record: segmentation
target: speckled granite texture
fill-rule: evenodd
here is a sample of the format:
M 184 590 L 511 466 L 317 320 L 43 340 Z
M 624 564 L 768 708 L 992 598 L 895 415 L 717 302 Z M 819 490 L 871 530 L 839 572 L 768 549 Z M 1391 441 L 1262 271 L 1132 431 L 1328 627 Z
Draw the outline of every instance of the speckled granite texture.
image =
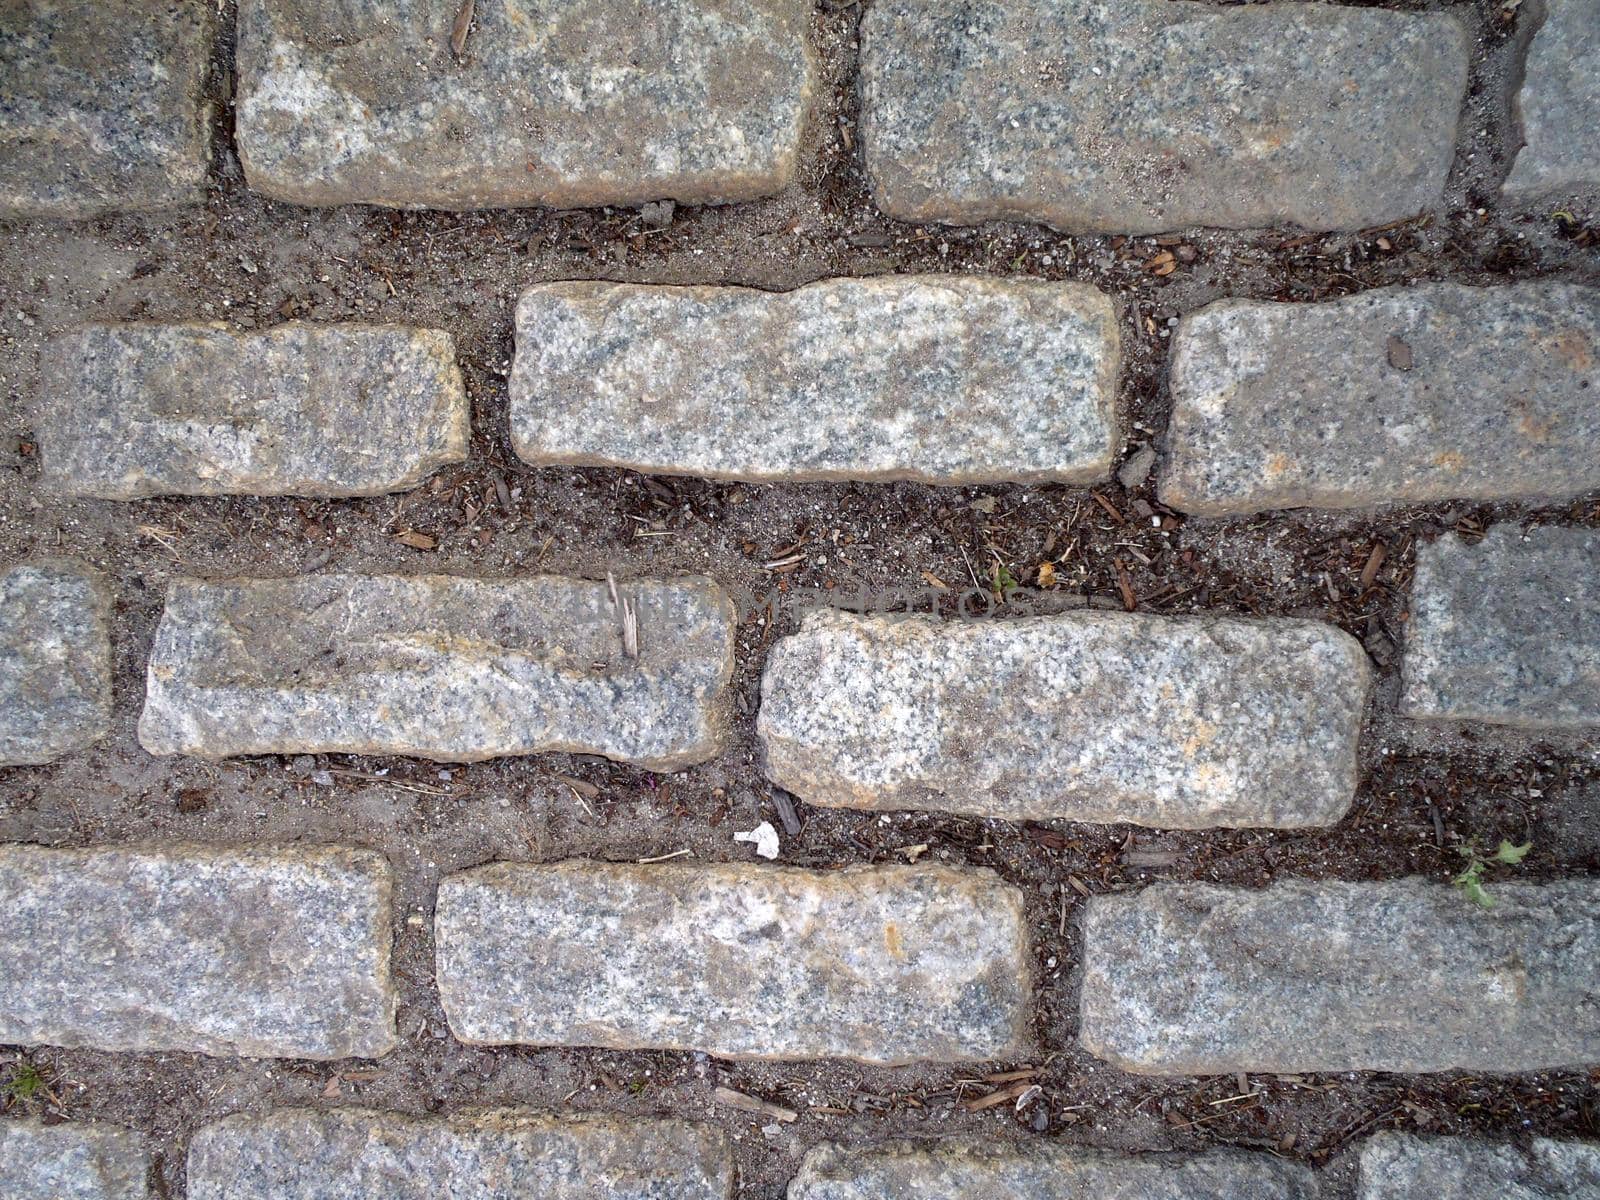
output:
M 1600 1200 L 1600 1144 L 1535 1138 L 1526 1147 L 1463 1137 L 1422 1138 L 1390 1131 L 1373 1135 L 1360 1149 L 1357 1200 Z
M 1530 13 L 1544 13 L 1544 19 L 1528 51 L 1523 84 L 1516 101 L 1516 109 L 1525 144 L 1518 154 L 1504 190 L 1511 199 L 1567 192 L 1591 192 L 1600 187 L 1600 0 L 1537 0 L 1529 6 Z
M 74 1122 L 47 1126 L 38 1120 L 0 1119 L 0 1196 L 12 1200 L 145 1200 L 153 1194 L 148 1185 L 152 1159 L 138 1134 L 109 1125 Z
M 1124 1155 L 1088 1148 L 1034 1142 L 1021 1145 L 953 1140 L 921 1143 L 893 1143 L 865 1150 L 851 1150 L 826 1142 L 808 1152 L 787 1192 L 787 1200 L 928 1200 L 963 1197 L 1020 1200 L 1313 1200 L 1317 1195 L 1313 1174 L 1305 1167 L 1264 1154 L 1222 1150 L 1193 1154 Z
M 1552 282 L 1482 288 L 1438 283 L 1370 291 L 1331 302 L 1290 304 L 1225 299 L 1185 316 L 1174 339 L 1170 370 L 1173 410 L 1158 490 L 1163 502 L 1188 514 L 1223 515 L 1304 506 L 1346 509 L 1445 499 L 1563 498 L 1600 486 L 1600 290 Z
M 1124 822 L 1171 828 L 1229 826 L 1301 827 L 1333 824 L 1346 812 L 1357 782 L 1356 748 L 1371 671 L 1360 644 L 1332 626 L 1301 620 L 1202 619 L 1104 613 L 963 621 L 861 616 L 825 609 L 807 614 L 798 633 L 779 640 L 766 661 L 758 723 L 769 778 L 813 804 L 872 809 L 932 809 L 988 817 Z
M 861 132 L 864 160 L 879 208 L 898 219 L 969 224 L 997 218 L 1038 221 L 1070 232 L 1149 233 L 1201 226 L 1249 228 L 1292 222 L 1314 229 L 1356 229 L 1407 217 L 1438 203 L 1451 162 L 1467 77 L 1468 37 L 1453 16 L 1314 4 L 1271 4 L 1228 7 L 1163 0 L 1029 0 L 975 5 L 964 0 L 878 0 L 864 14 L 861 41 Z
M 0 857 L 0 1042 L 132 1051 L 180 1050 L 209 1054 L 320 1059 L 383 1055 L 395 1046 L 395 996 L 389 975 L 391 879 L 388 863 L 370 851 L 317 847 L 228 849 L 187 845 L 123 848 L 55 849 L 3 844 Z
M 1446 883 L 1410 879 L 1388 882 L 1286 881 L 1256 892 L 1180 882 L 1089 899 L 1084 918 L 1080 1040 L 1086 1049 L 1128 1071 L 1152 1074 L 1218 1074 L 1239 1071 L 1523 1072 L 1595 1063 L 1600 1052 L 1600 881 L 1586 879 L 1543 884 L 1488 881 L 1494 906 L 1486 910 Z
M 1496 525 L 1474 546 L 1451 534 L 1418 549 L 1402 664 L 1401 711 L 1411 717 L 1471 720 L 1538 729 L 1591 729 L 1600 725 L 1600 530 L 1550 527 L 1523 530 L 1515 525 Z
M 188 1157 L 188 1200 L 511 1200 L 732 1200 L 734 1169 L 727 1137 L 717 1128 L 683 1121 L 556 1116 L 515 1109 L 471 1111 L 443 1117 L 420 1117 L 352 1108 L 328 1110 L 286 1109 L 259 1116 L 239 1115 L 205 1126 L 194 1135 Z
M 215 4 L 166 0 L 7 0 L 0 11 L 0 217 L 88 217 L 121 210 L 156 208 L 201 201 L 211 156 L 210 106 L 204 97 L 215 24 Z
M 361 203 L 453 209 L 539 205 L 566 207 L 641 203 L 664 198 L 693 203 L 743 201 L 779 192 L 792 179 L 815 70 L 806 38 L 810 6 L 800 0 L 480 0 L 459 59 L 450 46 L 458 0 L 240 0 L 238 143 L 248 182 L 258 192 L 303 204 Z
M 332 752 L 411 755 L 443 761 L 470 761 L 555 750 L 597 754 L 665 771 L 713 758 L 723 745 L 725 692 L 733 666 L 733 602 L 709 579 L 619 582 L 619 599 L 638 613 L 638 658 L 628 657 L 622 616 L 605 583 L 541 576 L 512 580 L 330 574 L 278 580 L 174 581 L 152 648 L 139 739 L 150 752 L 216 758 L 247 754 Z
M 1019 480 L 1090 482 L 1106 478 L 1118 444 L 1115 409 L 1120 344 L 1115 306 L 1107 296 L 1087 285 L 950 276 L 915 275 L 821 281 L 784 294 L 729 287 L 666 287 L 581 282 L 540 285 L 524 293 L 517 310 L 517 353 L 510 385 L 513 444 L 520 458 L 536 464 L 574 463 L 745 480 L 912 479 L 935 483 Z
M 83 564 L 65 559 L 41 559 L 16 565 L 0 576 L 0 765 L 42 764 L 95 743 L 109 727 L 111 712 L 110 588 L 100 573 Z
M 111 499 L 134 499 L 161 494 L 363 496 L 410 488 L 439 466 L 467 458 L 470 409 L 448 333 L 396 326 L 290 324 L 259 333 L 237 333 L 219 325 L 93 324 L 56 337 L 48 348 L 36 418 L 46 484 L 59 491 Z
M 695 1049 L 730 1058 L 846 1058 L 875 1063 L 987 1060 L 1023 1052 L 1031 980 L 1022 894 L 989 871 L 929 866 L 882 866 L 823 871 L 746 864 L 632 865 L 577 860 L 549 865 L 498 863 L 445 878 L 436 910 L 437 976 L 443 1006 L 454 1036 L 468 1043 Z

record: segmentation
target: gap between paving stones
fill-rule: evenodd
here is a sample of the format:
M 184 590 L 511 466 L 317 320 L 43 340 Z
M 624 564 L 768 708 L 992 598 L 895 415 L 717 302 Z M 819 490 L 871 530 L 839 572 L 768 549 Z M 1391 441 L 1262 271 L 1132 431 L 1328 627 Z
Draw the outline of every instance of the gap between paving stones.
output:
M 1014 573 L 1035 565 L 1052 531 L 1067 587 L 1119 607 L 1117 557 L 1146 609 L 1331 618 L 1374 646 L 1400 631 L 1416 537 L 1522 518 L 1592 525 L 1593 497 L 1557 507 L 1442 503 L 1346 517 L 1294 513 L 1149 531 L 1133 505 L 1151 492 L 1101 489 L 1123 516 L 1119 524 L 1082 489 L 714 485 L 598 471 L 523 470 L 503 436 L 511 303 L 528 283 L 574 277 L 786 287 L 841 274 L 950 269 L 1082 279 L 1127 302 L 1122 331 L 1131 356 L 1118 405 L 1153 435 L 1165 425 L 1159 329 L 1219 293 L 1305 299 L 1437 273 L 1478 284 L 1537 270 L 1593 284 L 1598 273 L 1541 207 L 1498 206 L 1499 134 L 1456 167 L 1447 196 L 1456 218 L 1293 244 L 1301 234 L 1186 235 L 1198 258 L 1159 278 L 1143 262 L 1162 248 L 1149 239 L 1063 238 L 1016 226 L 920 231 L 873 215 L 835 120 L 854 117 L 854 96 L 833 92 L 849 63 L 850 11 L 816 16 L 825 82 L 794 192 L 732 210 L 680 210 L 667 232 L 646 234 L 629 213 L 437 215 L 282 210 L 241 192 L 225 152 L 212 209 L 166 219 L 117 218 L 82 227 L 18 226 L 0 246 L 0 281 L 33 326 L 7 316 L 6 385 L 25 395 L 40 332 L 89 318 L 230 316 L 269 326 L 290 312 L 322 321 L 371 315 L 456 333 L 477 424 L 468 464 L 408 497 L 364 502 L 146 501 L 112 516 L 87 503 L 27 507 L 37 485 L 28 455 L 0 483 L 8 547 L 89 555 L 117 577 L 117 706 L 109 742 L 56 768 L 7 773 L 3 836 L 61 840 L 359 838 L 395 859 L 402 1044 L 380 1078 L 303 1063 L 223 1064 L 169 1056 L 44 1055 L 78 1114 L 128 1117 L 168 1151 L 161 1170 L 178 1194 L 185 1131 L 232 1105 L 326 1104 L 358 1098 L 385 1109 L 536 1100 L 651 1115 L 680 1111 L 716 1120 L 734 1133 L 746 1195 L 777 1196 L 795 1161 L 788 1144 L 832 1137 L 856 1146 L 949 1129 L 999 1141 L 1030 1136 L 1029 1112 L 949 1110 L 965 1072 L 725 1066 L 689 1055 L 475 1050 L 451 1045 L 426 987 L 432 957 L 425 918 L 437 875 L 517 852 L 542 859 L 582 854 L 635 858 L 692 848 L 698 861 L 735 857 L 728 833 L 767 815 L 747 712 L 738 714 L 731 756 L 673 780 L 572 759 L 435 768 L 403 760 L 327 758 L 152 765 L 132 742 L 144 658 L 166 574 L 293 574 L 319 559 L 347 570 L 551 571 L 601 577 L 609 565 L 643 576 L 707 570 L 760 596 L 779 576 L 760 568 L 803 540 L 795 587 L 858 573 L 881 587 L 914 582 L 924 568 L 952 584 L 993 567 L 989 544 Z M 1065 825 L 1044 829 L 923 815 L 890 818 L 802 809 L 803 834 L 785 842 L 788 860 L 816 866 L 908 857 L 895 847 L 929 844 L 925 858 L 993 866 L 1026 890 L 1041 980 L 1072 965 L 1074 942 L 1056 936 L 1068 876 L 1097 891 L 1176 874 L 1256 887 L 1274 875 L 1448 875 L 1458 860 L 1434 845 L 1436 810 L 1449 838 L 1534 835 L 1543 851 L 1519 877 L 1539 879 L 1600 864 L 1550 823 L 1594 769 L 1571 745 L 1548 739 L 1415 731 L 1379 718 L 1362 752 L 1364 783 L 1351 818 L 1327 834 L 1159 833 Z M 1290 1156 L 1311 1159 L 1377 1123 L 1420 1121 L 1505 1135 L 1522 1126 L 1567 1137 L 1594 1100 L 1586 1072 L 1557 1072 L 1506 1080 L 1250 1079 L 1258 1099 L 1217 1104 L 1239 1090 L 1231 1079 L 1152 1083 L 1101 1068 L 1067 1048 L 1044 1071 L 1052 1136 L 1137 1149 L 1189 1149 L 1297 1134 Z M 715 1081 L 784 1102 L 835 1101 L 848 1116 L 811 1115 L 777 1141 L 709 1100 Z M 735 689 L 750 701 L 765 637 L 754 623 L 740 629 Z M 1507 44 L 1497 33 L 1474 81 L 1491 85 Z M 1358 582 L 1376 542 L 1389 546 L 1371 589 Z M 595 786 L 591 818 L 557 773 Z M 395 542 L 409 528 L 439 538 L 432 552 Z M 1469 130 L 1493 103 L 1492 85 L 1469 102 Z M 1040 1023 L 1060 1018 L 1059 1001 L 1040 993 Z M 1136 854 L 1175 855 L 1166 866 L 1135 866 Z M 1380 691 L 1396 686 L 1392 666 L 1380 669 Z M 1500 29 L 1490 5 L 1477 32 Z

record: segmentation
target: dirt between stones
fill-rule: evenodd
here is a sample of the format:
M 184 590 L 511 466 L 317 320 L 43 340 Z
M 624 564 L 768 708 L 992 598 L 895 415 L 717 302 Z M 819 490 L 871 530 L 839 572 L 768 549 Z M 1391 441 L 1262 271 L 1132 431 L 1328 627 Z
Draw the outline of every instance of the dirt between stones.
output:
M 737 1139 L 742 1197 L 776 1197 L 809 1145 L 960 1133 L 1139 1150 L 1241 1145 L 1344 1170 L 1343 1149 L 1373 1130 L 1600 1137 L 1600 1070 L 1503 1077 L 1361 1075 L 1163 1079 L 1127 1076 L 1075 1048 L 1076 911 L 1082 895 L 1184 878 L 1259 887 L 1278 877 L 1449 877 L 1465 838 L 1534 840 L 1520 879 L 1600 870 L 1600 750 L 1583 741 L 1414 725 L 1391 716 L 1415 545 L 1453 529 L 1469 534 L 1494 522 L 1600 524 L 1600 494 L 1557 507 L 1444 503 L 1371 514 L 1272 513 L 1242 520 L 1192 521 L 1156 508 L 1151 483 L 939 489 L 915 484 L 758 486 L 519 465 L 510 449 L 505 407 L 514 302 L 529 283 L 576 278 L 788 288 L 833 275 L 949 270 L 1093 281 L 1123 304 L 1125 455 L 1159 439 L 1168 414 L 1163 363 L 1170 321 L 1220 296 L 1313 300 L 1421 278 L 1484 283 L 1543 277 L 1600 285 L 1600 197 L 1555 197 L 1535 208 L 1502 207 L 1497 194 L 1515 145 L 1507 99 L 1532 22 L 1492 1 L 1399 6 L 1452 9 L 1477 30 L 1471 94 L 1443 213 L 1354 235 L 1189 232 L 1172 245 L 997 224 L 962 230 L 893 224 L 872 210 L 854 151 L 854 41 L 859 7 L 823 0 L 812 27 L 824 74 L 796 184 L 775 199 L 727 208 L 680 208 L 664 230 L 631 211 L 406 213 L 356 207 L 314 211 L 266 202 L 244 189 L 229 138 L 232 47 L 225 32 L 214 57 L 218 163 L 206 205 L 175 214 L 0 225 L 1 559 L 74 554 L 108 571 L 117 586 L 115 728 L 100 747 L 51 767 L 0 771 L 0 838 L 58 845 L 170 841 L 346 843 L 383 851 L 396 868 L 401 1049 L 380 1061 L 334 1064 L 0 1047 L 0 1080 L 26 1059 L 48 1083 L 21 1109 L 140 1128 L 162 1150 L 161 1187 L 181 1195 L 184 1147 L 197 1126 L 231 1112 L 346 1102 L 416 1113 L 501 1104 L 714 1120 Z M 780 861 L 813 866 L 905 860 L 917 845 L 934 861 L 991 867 L 1026 890 L 1037 959 L 1036 1033 L 1044 1053 L 1028 1063 L 871 1069 L 845 1064 L 741 1065 L 690 1054 L 470 1048 L 450 1040 L 432 983 L 431 901 L 441 874 L 496 859 L 645 858 L 688 848 L 699 862 L 750 858 L 732 833 L 776 818 L 752 730 L 760 668 L 771 639 L 793 627 L 792 612 L 740 626 L 735 742 L 717 761 L 671 777 L 562 754 L 465 766 L 334 756 L 205 762 L 151 758 L 134 741 L 144 662 L 166 581 L 173 576 L 286 575 L 314 569 L 516 575 L 539 570 L 593 577 L 703 572 L 757 597 L 773 589 L 992 584 L 997 564 L 1029 588 L 1048 559 L 1059 583 L 1045 604 L 1121 606 L 1124 581 L 1141 611 L 1305 616 L 1330 621 L 1362 638 L 1380 671 L 1362 752 L 1364 780 L 1350 815 L 1330 831 L 1169 833 L 1085 825 L 1024 826 L 914 813 L 887 816 L 803 808 Z M 64 501 L 42 490 L 29 408 L 43 339 L 84 319 L 217 320 L 259 329 L 286 319 L 410 321 L 453 333 L 474 406 L 471 458 L 407 494 L 373 500 L 159 499 L 126 504 Z M 982 1075 L 1036 1065 L 1044 1095 L 1018 1114 L 1010 1103 L 971 1113 L 958 1102 L 994 1090 Z M 781 1128 L 713 1101 L 722 1084 L 803 1111 Z M 1160 277 L 1144 261 L 1169 248 L 1177 267 Z M 786 575 L 762 565 L 801 554 Z M 580 797 L 561 775 L 597 789 Z

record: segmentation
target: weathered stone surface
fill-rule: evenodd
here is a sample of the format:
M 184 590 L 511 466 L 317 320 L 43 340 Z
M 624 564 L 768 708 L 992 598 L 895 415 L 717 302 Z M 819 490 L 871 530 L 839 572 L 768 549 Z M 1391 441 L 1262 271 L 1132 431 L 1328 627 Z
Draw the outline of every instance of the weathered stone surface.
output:
M 389 974 L 391 879 L 386 861 L 372 852 L 337 848 L 217 848 L 181 845 L 146 848 L 53 849 L 11 844 L 0 850 L 0 1041 L 120 1051 L 177 1050 L 210 1054 L 321 1059 L 383 1055 L 393 1048 L 395 998 Z
M 1194 884 L 1156 885 L 1132 894 L 1093 897 L 1085 906 L 1080 1038 L 1087 1050 L 1130 1071 L 1155 1074 L 1211 1074 L 1243 1071 L 1515 1072 L 1594 1063 L 1600 1052 L 1600 881 L 1584 879 L 1541 885 L 1491 882 L 1492 909 L 1483 909 L 1447 884 L 1411 879 L 1376 883 L 1288 881 L 1257 892 Z
M 47 483 L 64 492 L 113 499 L 133 499 L 161 494 L 350 496 L 373 495 L 411 487 L 439 466 L 467 458 L 469 407 L 448 333 L 400 326 L 286 324 L 261 333 L 238 333 L 216 324 L 93 324 L 55 338 L 46 355 L 36 422 Z
M 201 201 L 210 160 L 210 106 L 204 95 L 212 39 L 215 5 L 154 0 L 14 0 L 0 6 L 0 78 L 5 84 L 0 105 L 0 217 L 86 217 L 123 209 L 142 209 Z
M 1450 166 L 1467 75 L 1468 38 L 1452 17 L 1306 4 L 1268 4 L 1233 9 L 1164 0 L 1040 0 L 975 6 L 962 0 L 882 0 L 868 8 L 862 25 L 862 141 L 865 164 L 880 208 L 898 219 L 974 223 L 994 218 L 1036 220 L 1068 231 L 1143 233 L 1200 225 L 1246 229 L 1288 221 L 1317 229 L 1353 229 L 1410 216 L 1438 202 Z
M 110 592 L 100 573 L 74 561 L 45 559 L 17 565 L 0 577 L 0 765 L 43 764 L 94 743 L 109 725 L 111 707 Z
M 576 463 L 749 480 L 913 479 L 936 483 L 1012 480 L 1093 481 L 1107 477 L 1115 447 L 1115 397 L 1119 358 L 1115 306 L 1090 285 L 948 276 L 826 280 L 782 295 L 736 287 L 663 287 L 583 282 L 540 285 L 523 294 L 517 313 L 517 357 L 510 384 L 513 443 L 519 456 L 532 463 Z
M 302 204 L 367 202 L 393 206 L 462 209 L 497 206 L 635 204 L 665 198 L 694 203 L 740 201 L 778 192 L 792 176 L 814 74 L 806 37 L 810 6 L 798 0 L 548 0 L 477 0 L 472 26 L 459 58 L 449 45 L 460 5 L 454 0 L 345 0 L 332 6 L 295 0 L 245 0 L 240 4 L 238 144 L 248 181 L 255 190 Z
M 0 1197 L 33 1200 L 144 1200 L 151 1195 L 148 1185 L 150 1157 L 135 1133 L 108 1125 L 72 1123 L 47 1126 L 36 1120 L 0 1120 Z
M 1600 726 L 1600 530 L 1547 527 L 1528 530 L 1502 524 L 1491 529 L 1478 546 L 1469 545 L 1451 535 L 1419 548 L 1402 667 L 1401 712 L 1412 717 L 1484 721 L 1527 728 L 1587 728 Z
M 1174 408 L 1159 491 L 1164 504 L 1198 515 L 1222 515 L 1300 506 L 1347 508 L 1452 498 L 1561 497 L 1600 486 L 1600 425 L 1593 418 L 1600 392 L 1600 290 L 1547 282 L 1488 288 L 1443 284 L 1376 290 L 1322 304 L 1285 304 L 1238 300 L 1219 301 L 1185 317 L 1177 330 L 1169 372 Z
M 1600 0 L 1541 0 L 1531 11 L 1544 11 L 1545 17 L 1529 49 L 1523 84 L 1516 105 L 1525 143 L 1516 158 L 1504 190 L 1512 197 L 1600 187 Z
M 1026 1031 L 1030 960 L 1020 892 L 988 872 L 935 867 L 854 867 L 827 872 L 746 864 L 637 865 L 571 861 L 547 865 L 500 863 L 450 876 L 441 883 L 436 910 L 437 982 L 450 1029 L 464 1042 L 703 1050 L 724 1057 L 768 1059 L 841 1057 L 877 1063 L 984 1060 L 1018 1052 Z
M 733 607 L 710 579 L 634 580 L 618 585 L 620 601 L 637 612 L 637 657 L 628 657 L 621 614 L 604 583 L 544 576 L 510 580 L 329 574 L 295 579 L 181 580 L 172 583 L 150 657 L 139 739 L 149 752 L 217 758 L 245 754 L 334 752 L 411 755 L 445 761 L 470 761 L 548 751 L 594 753 L 664 771 L 713 758 L 723 742 L 725 690 L 732 673 Z
M 351 1108 L 329 1110 L 289 1109 L 258 1117 L 236 1115 L 202 1128 L 191 1142 L 188 1161 L 188 1200 L 438 1200 L 501 1200 L 732 1200 L 734 1169 L 727 1137 L 714 1127 L 673 1120 L 626 1120 L 600 1116 L 549 1117 L 526 1110 L 487 1110 L 444 1118 L 408 1116 Z
M 1010 1145 L 951 1140 L 931 1143 L 896 1143 L 864 1151 L 848 1150 L 826 1142 L 808 1153 L 788 1191 L 788 1200 L 927 1200 L 934 1197 L 1005 1197 L 1011 1200 L 1220 1200 L 1313 1200 L 1317 1194 L 1313 1174 L 1305 1167 L 1268 1156 L 1219 1149 L 1192 1155 L 1158 1154 L 1135 1156 L 1041 1142 Z
M 1534 1138 L 1528 1148 L 1468 1138 L 1422 1138 L 1386 1131 L 1367 1140 L 1360 1149 L 1357 1200 L 1600 1200 L 1600 1144 Z
M 1300 620 L 1201 619 L 1096 613 L 942 623 L 926 618 L 864 617 L 823 609 L 806 615 L 797 634 L 779 640 L 765 666 L 758 726 L 770 779 L 814 804 L 871 809 L 929 808 L 988 817 L 1123 822 L 1174 828 L 1225 826 L 1299 827 L 1333 824 L 1346 812 L 1357 782 L 1356 748 L 1371 669 L 1358 642 L 1331 626 Z
M 1465 1137 L 1421 1137 L 1386 1131 L 1369 1138 L 1360 1149 L 1357 1200 L 1541 1200 L 1600 1200 L 1600 1144 L 1534 1138 L 1526 1147 Z

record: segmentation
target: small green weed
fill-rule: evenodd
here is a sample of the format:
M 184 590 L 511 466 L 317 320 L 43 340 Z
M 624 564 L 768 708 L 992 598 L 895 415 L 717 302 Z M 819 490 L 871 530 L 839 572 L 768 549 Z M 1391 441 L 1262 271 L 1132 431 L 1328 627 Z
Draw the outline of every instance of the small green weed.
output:
M 31 1100 L 45 1090 L 46 1083 L 43 1074 L 32 1064 L 24 1062 L 18 1064 L 4 1086 L 6 1097 L 18 1102 Z
M 1494 854 L 1485 857 L 1476 841 L 1470 839 L 1465 845 L 1457 848 L 1457 852 L 1468 860 L 1466 868 L 1452 880 L 1454 886 L 1470 899 L 1484 909 L 1492 909 L 1495 903 L 1483 883 L 1484 872 L 1491 865 L 1519 866 L 1532 848 L 1531 842 L 1518 846 L 1507 840 L 1502 840 Z

